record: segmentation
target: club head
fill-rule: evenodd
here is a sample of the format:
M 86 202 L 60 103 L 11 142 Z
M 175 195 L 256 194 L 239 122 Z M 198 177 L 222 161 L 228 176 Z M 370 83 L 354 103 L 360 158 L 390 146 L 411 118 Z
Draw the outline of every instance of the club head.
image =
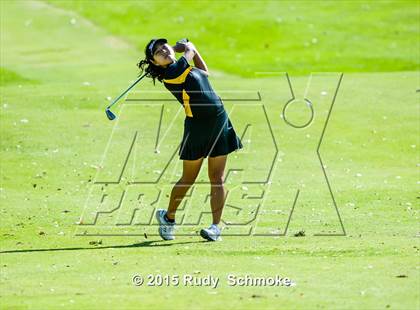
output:
M 106 109 L 106 111 L 105 111 L 107 116 L 109 120 L 114 120 L 116 117 L 117 116 L 108 109 Z

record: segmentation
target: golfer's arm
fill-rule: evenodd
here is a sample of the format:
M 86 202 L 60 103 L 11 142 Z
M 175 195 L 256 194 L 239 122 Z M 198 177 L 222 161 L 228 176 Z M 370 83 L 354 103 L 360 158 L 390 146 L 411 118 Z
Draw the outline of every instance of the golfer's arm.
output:
M 206 64 L 201 56 L 197 50 L 193 58 L 194 66 L 202 70 L 208 75 L 209 75 L 208 69 Z
M 206 64 L 203 59 L 199 53 L 196 49 L 189 48 L 187 47 L 184 54 L 184 57 L 189 61 L 193 60 L 195 67 L 196 67 L 202 70 L 205 74 L 209 75 L 208 69 Z

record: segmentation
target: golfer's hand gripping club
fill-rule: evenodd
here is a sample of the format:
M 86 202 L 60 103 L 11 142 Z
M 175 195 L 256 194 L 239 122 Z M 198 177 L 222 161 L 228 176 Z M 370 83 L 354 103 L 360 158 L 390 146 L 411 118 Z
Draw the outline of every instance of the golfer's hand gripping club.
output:
M 178 53 L 184 52 L 185 50 L 185 46 L 187 42 L 188 44 L 189 40 L 187 38 L 183 38 L 185 39 L 178 40 L 174 46 L 173 47 L 174 51 Z

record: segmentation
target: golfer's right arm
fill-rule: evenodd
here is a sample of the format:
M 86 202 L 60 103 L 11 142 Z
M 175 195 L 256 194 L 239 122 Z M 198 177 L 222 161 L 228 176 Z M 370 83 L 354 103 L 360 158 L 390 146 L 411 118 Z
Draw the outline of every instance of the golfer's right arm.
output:
M 195 67 L 196 67 L 202 70 L 205 74 L 209 75 L 208 69 L 206 64 L 201 56 L 193 44 L 189 42 L 190 43 L 187 43 L 185 48 L 184 57 L 189 61 L 193 60 Z

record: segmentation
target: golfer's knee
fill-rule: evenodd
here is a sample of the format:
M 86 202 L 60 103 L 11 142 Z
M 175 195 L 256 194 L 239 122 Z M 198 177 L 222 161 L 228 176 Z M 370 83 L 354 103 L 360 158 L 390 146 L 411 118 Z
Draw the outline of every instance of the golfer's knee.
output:
M 224 184 L 224 176 L 219 174 L 209 174 L 209 179 L 212 185 L 219 185 L 219 186 Z

